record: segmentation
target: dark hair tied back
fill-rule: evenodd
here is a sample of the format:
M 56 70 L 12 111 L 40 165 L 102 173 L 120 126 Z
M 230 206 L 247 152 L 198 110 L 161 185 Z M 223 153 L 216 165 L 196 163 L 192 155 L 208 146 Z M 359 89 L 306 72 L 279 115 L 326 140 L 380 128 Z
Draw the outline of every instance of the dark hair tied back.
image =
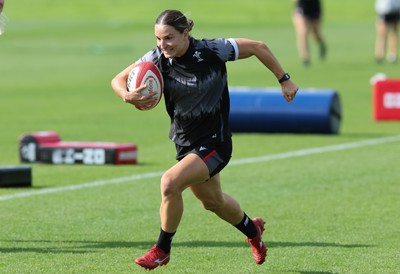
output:
M 155 24 L 164 25 L 166 25 L 174 27 L 178 32 L 183 33 L 186 28 L 190 31 L 191 31 L 194 25 L 194 24 L 193 20 L 189 19 L 183 14 L 180 11 L 176 10 L 165 10 L 160 14 L 156 20 Z

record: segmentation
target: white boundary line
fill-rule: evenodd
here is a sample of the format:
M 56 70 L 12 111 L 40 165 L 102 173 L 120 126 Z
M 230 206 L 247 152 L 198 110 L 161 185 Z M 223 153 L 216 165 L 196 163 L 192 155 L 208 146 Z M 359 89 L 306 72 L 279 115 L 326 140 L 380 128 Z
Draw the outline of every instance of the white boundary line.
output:
M 239 159 L 237 160 L 232 160 L 228 166 L 232 166 L 257 163 L 275 160 L 291 158 L 337 151 L 377 145 L 400 141 L 400 135 L 385 137 L 367 140 L 340 144 L 293 151 L 257 157 Z M 150 178 L 161 177 L 164 171 L 160 171 L 128 176 L 105 180 L 95 181 L 81 184 L 48 188 L 46 189 L 36 190 L 0 196 L 0 201 L 10 200 L 17 198 L 21 198 L 60 192 L 77 190 L 86 188 L 90 188 L 107 185 L 124 183 L 130 181 L 135 181 Z

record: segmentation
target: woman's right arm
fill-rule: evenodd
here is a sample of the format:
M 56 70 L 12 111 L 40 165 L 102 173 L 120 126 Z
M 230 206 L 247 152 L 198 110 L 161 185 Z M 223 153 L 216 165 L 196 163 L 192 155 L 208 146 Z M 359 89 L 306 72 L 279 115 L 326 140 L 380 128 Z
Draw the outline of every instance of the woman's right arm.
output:
M 130 71 L 132 70 L 135 64 L 132 64 L 119 73 L 113 78 L 111 82 L 111 86 L 114 91 L 119 97 L 125 101 L 126 101 L 126 97 L 128 92 L 127 87 L 127 82 Z

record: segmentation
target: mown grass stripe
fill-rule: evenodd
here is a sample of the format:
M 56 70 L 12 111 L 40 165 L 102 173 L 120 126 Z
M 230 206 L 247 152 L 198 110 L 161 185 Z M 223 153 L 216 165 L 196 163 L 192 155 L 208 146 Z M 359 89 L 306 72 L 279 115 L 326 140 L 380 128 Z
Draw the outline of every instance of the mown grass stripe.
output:
M 358 148 L 362 147 L 371 146 L 400 141 L 400 135 L 394 135 L 396 136 L 391 136 L 355 142 L 345 143 L 334 145 L 298 150 L 275 154 L 234 160 L 229 165 L 231 166 L 249 164 L 284 159 L 324 153 Z M 124 183 L 130 181 L 134 181 L 151 178 L 160 177 L 164 171 L 159 171 L 157 172 L 153 172 L 127 176 L 104 180 L 95 181 L 81 184 L 48 188 L 44 189 L 24 192 L 0 196 L 0 201 L 11 200 L 11 199 L 29 197 L 40 195 L 69 191 L 108 185 Z

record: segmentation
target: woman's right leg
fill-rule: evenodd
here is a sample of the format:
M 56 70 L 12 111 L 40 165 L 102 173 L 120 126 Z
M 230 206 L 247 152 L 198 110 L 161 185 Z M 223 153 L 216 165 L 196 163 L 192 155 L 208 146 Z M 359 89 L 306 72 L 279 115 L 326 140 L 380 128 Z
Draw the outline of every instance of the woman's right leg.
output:
M 189 154 L 179 162 L 168 170 L 162 177 L 161 182 L 161 204 L 160 208 L 161 226 L 163 230 L 171 233 L 176 231 L 180 222 L 183 212 L 183 207 L 182 192 L 188 187 L 194 184 L 206 182 L 209 179 L 208 168 L 201 158 L 195 154 Z
M 307 24 L 306 20 L 303 15 L 295 11 L 293 15 L 293 21 L 296 32 L 296 41 L 299 55 L 304 65 L 308 65 L 309 63 L 309 56 L 308 41 L 307 37 L 308 33 Z
M 161 182 L 161 204 L 160 208 L 161 228 L 159 237 L 156 244 L 143 256 L 136 259 L 135 263 L 147 269 L 152 269 L 167 264 L 170 258 L 170 251 L 172 239 L 179 225 L 183 212 L 183 207 L 182 192 L 191 185 L 209 180 L 209 173 L 206 164 L 202 161 L 200 157 L 194 154 L 189 154 L 179 162 L 168 170 L 162 177 Z

